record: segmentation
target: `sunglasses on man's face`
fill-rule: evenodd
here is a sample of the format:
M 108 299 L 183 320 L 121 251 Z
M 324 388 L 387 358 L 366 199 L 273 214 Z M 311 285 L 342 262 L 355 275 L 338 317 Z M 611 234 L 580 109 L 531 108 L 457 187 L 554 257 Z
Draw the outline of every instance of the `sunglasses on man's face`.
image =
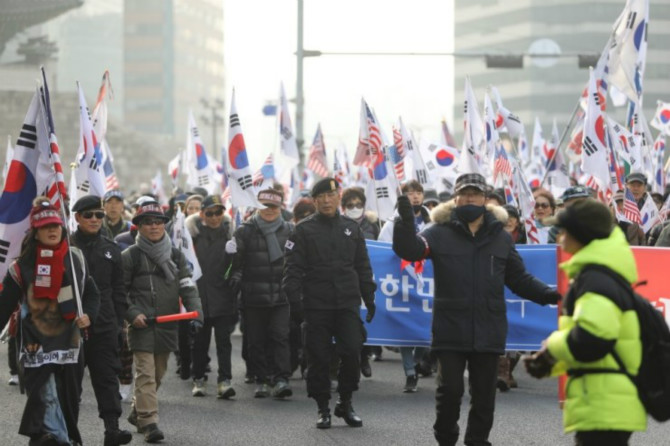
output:
M 140 224 L 144 226 L 161 225 L 165 224 L 165 222 L 163 219 L 155 218 L 146 218 L 142 220 Z
M 223 209 L 217 209 L 219 210 L 211 211 L 206 211 L 205 214 L 206 217 L 221 216 L 223 215 L 224 211 Z
M 347 203 L 345 206 L 345 208 L 351 210 L 355 208 L 360 209 L 364 208 L 362 203 Z
M 90 219 L 94 217 L 98 219 L 103 219 L 105 215 L 106 214 L 102 211 L 85 211 L 80 214 L 82 218 L 86 219 Z

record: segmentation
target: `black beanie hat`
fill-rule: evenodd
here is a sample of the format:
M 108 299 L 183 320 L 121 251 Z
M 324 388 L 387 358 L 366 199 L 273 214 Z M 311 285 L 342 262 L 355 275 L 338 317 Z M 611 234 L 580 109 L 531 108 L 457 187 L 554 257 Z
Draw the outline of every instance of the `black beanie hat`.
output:
M 614 226 L 614 220 L 609 208 L 602 203 L 590 198 L 579 201 L 559 212 L 554 221 L 556 226 L 565 230 L 574 238 L 584 245 L 588 244 L 595 239 L 603 239 L 608 237 L 611 233 Z

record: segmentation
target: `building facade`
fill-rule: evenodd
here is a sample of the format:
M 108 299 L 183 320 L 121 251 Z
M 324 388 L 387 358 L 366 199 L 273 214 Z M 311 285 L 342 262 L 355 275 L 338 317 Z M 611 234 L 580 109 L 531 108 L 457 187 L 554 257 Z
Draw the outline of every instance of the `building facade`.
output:
M 462 119 L 465 77 L 469 76 L 481 107 L 486 89 L 490 84 L 497 87 L 507 108 L 520 116 L 530 138 L 534 117 L 539 117 L 546 137 L 549 133 L 552 120 L 556 118 L 560 129 L 567 124 L 578 99 L 588 80 L 588 70 L 578 67 L 578 54 L 599 55 L 607 43 L 614 23 L 625 6 L 625 0 L 455 0 L 455 52 L 500 55 L 517 55 L 532 52 L 555 53 L 557 46 L 564 57 L 552 58 L 523 58 L 524 68 L 488 68 L 484 57 L 456 57 L 454 65 L 454 118 L 457 123 Z M 670 0 L 651 0 L 647 60 L 644 81 L 644 108 L 647 119 L 652 119 L 657 99 L 670 101 L 670 47 L 667 43 L 670 35 Z M 620 119 L 625 115 L 624 110 L 617 110 L 615 116 Z

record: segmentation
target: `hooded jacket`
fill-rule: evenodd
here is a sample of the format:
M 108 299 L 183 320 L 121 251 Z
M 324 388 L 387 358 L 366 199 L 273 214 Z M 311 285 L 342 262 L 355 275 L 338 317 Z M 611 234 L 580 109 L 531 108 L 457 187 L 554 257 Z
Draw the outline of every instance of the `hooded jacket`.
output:
M 225 283 L 226 272 L 231 260 L 230 256 L 225 253 L 226 242 L 231 239 L 230 219 L 227 215 L 218 228 L 211 228 L 203 224 L 199 214 L 193 214 L 185 219 L 185 225 L 192 237 L 195 252 L 203 274 L 197 281 L 198 292 L 202 305 L 204 316 L 208 318 L 237 314 L 237 299 L 233 292 Z
M 569 260 L 559 265 L 573 282 L 565 299 L 558 330 L 550 335 L 547 341 L 548 352 L 558 360 L 552 371 L 552 375 L 564 374 L 567 370 L 598 368 L 618 370 L 618 365 L 611 354 L 612 348 L 616 351 L 630 374 L 637 375 L 641 360 L 642 351 L 639 322 L 628 291 L 622 288 L 615 279 L 598 270 L 583 270 L 586 265 L 595 264 L 607 267 L 634 284 L 637 278 L 635 259 L 622 231 L 616 226 L 608 238 L 594 240 L 579 251 Z M 607 430 L 640 431 L 646 429 L 646 412 L 638 397 L 637 389 L 628 377 L 620 373 L 595 373 L 569 377 L 566 387 L 566 401 L 563 414 L 565 432 L 578 431 Z
M 393 248 L 397 255 L 406 260 L 413 261 L 429 258 L 433 261 L 435 287 L 432 330 L 432 348 L 437 350 L 493 353 L 504 354 L 507 332 L 506 303 L 504 297 L 504 285 L 508 286 L 517 295 L 541 304 L 555 303 L 554 291 L 528 273 L 510 235 L 503 230 L 503 224 L 507 219 L 507 212 L 501 207 L 488 205 L 483 217 L 483 224 L 474 237 L 469 230 L 468 225 L 458 219 L 453 211 L 456 206 L 454 200 L 437 206 L 431 213 L 432 224 L 417 235 L 412 227 L 407 227 L 400 218 L 396 220 L 394 228 Z

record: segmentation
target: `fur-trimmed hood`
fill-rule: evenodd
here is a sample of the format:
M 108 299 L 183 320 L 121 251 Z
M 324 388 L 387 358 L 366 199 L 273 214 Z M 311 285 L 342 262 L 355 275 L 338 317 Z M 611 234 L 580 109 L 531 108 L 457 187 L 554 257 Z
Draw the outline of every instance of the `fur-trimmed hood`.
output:
M 430 213 L 431 221 L 437 224 L 443 224 L 450 221 L 452 212 L 456 207 L 455 200 L 451 200 L 435 207 Z M 508 213 L 503 207 L 490 204 L 486 204 L 486 209 L 494 215 L 496 219 L 500 221 L 504 225 L 508 219 Z
M 195 213 L 187 217 L 186 217 L 184 222 L 185 226 L 193 238 L 198 236 L 200 232 L 200 227 L 202 226 L 202 222 L 199 213 Z M 224 219 L 222 224 L 229 223 L 229 237 L 233 236 L 232 235 L 232 220 L 230 216 L 224 213 Z

